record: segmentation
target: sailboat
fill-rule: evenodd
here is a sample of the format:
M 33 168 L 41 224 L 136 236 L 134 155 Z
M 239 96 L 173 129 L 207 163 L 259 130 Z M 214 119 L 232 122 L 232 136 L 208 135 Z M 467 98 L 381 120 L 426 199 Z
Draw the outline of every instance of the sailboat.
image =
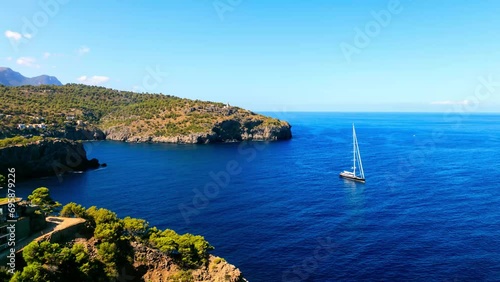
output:
M 365 179 L 364 172 L 361 159 L 358 143 L 355 130 L 354 123 L 353 125 L 353 168 L 352 166 L 353 171 L 344 171 L 340 173 L 340 177 L 351 180 L 359 182 L 365 183 Z M 358 165 L 359 167 L 356 166 Z

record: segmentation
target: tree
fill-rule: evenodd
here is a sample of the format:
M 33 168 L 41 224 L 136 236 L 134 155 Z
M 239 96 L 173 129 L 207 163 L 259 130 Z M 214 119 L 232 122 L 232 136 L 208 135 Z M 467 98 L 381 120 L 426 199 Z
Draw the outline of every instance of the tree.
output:
M 125 231 L 128 235 L 132 236 L 135 238 L 143 238 L 145 235 L 149 225 L 148 222 L 142 219 L 132 218 L 127 216 L 122 220 Z
M 153 247 L 154 247 L 167 254 L 170 254 L 178 250 L 179 246 L 176 242 L 177 238 L 178 240 L 178 235 L 174 236 L 165 236 L 164 234 L 160 233 L 153 233 L 149 239 L 149 241 Z
M 89 254 L 85 245 L 80 243 L 76 243 L 72 246 L 71 251 L 74 256 L 75 256 L 75 260 L 78 264 L 82 264 L 87 263 L 90 259 Z
M 97 224 L 104 223 L 108 223 L 118 221 L 118 217 L 117 217 L 116 213 L 112 212 L 109 210 L 102 208 L 97 209 L 95 206 L 91 206 L 93 207 L 88 208 L 86 212 L 89 217 Z
M 47 241 L 39 242 L 34 241 L 27 245 L 23 251 L 23 257 L 28 267 L 24 269 L 22 273 L 17 273 L 16 280 L 12 281 L 103 281 L 92 279 L 92 277 L 104 277 L 104 264 L 98 260 L 93 260 L 90 256 L 84 244 L 76 243 L 71 247 L 63 246 L 63 247 L 56 243 L 51 243 Z M 46 280 L 34 280 L 24 279 L 30 275 L 37 275 L 38 272 L 41 277 L 45 274 L 55 276 L 50 279 Z M 39 269 L 38 265 L 42 265 L 43 269 Z
M 45 187 L 39 187 L 33 191 L 31 195 L 28 196 L 28 200 L 33 204 L 40 206 L 40 207 L 45 214 L 49 214 L 53 213 L 54 209 L 61 206 L 61 204 L 53 200 L 50 196 L 49 189 Z
M 181 235 L 178 240 L 179 248 L 178 250 L 182 256 L 182 261 L 185 266 L 194 268 L 202 265 L 207 263 L 208 259 L 208 252 L 214 249 L 204 238 L 203 236 L 195 235 L 187 233 L 188 234 Z
M 34 263 L 28 265 L 24 267 L 22 272 L 16 272 L 10 281 L 13 282 L 48 282 L 53 281 L 50 277 L 50 273 L 39 263 Z
M 80 205 L 73 202 L 70 202 L 63 207 L 60 213 L 60 216 L 65 217 L 71 217 L 86 218 L 87 216 L 86 209 Z
M 116 266 L 116 262 L 118 254 L 117 245 L 114 243 L 103 242 L 105 243 L 100 244 L 98 248 L 98 253 L 100 260 L 104 263 L 106 275 L 112 280 L 114 281 L 118 276 L 117 268 Z
M 98 209 L 94 206 L 93 206 L 86 210 L 87 218 L 91 223 L 94 228 L 94 237 L 99 240 L 110 242 L 114 242 L 118 240 L 123 234 L 123 222 L 118 219 L 117 215 L 109 210 L 102 208 Z
M 181 263 L 186 267 L 195 268 L 207 263 L 209 252 L 214 249 L 202 236 L 196 236 L 188 233 L 183 235 L 179 235 L 175 231 L 167 229 L 161 232 L 159 232 L 155 227 L 151 228 L 149 240 L 150 244 L 161 251 L 170 254 L 176 251 L 181 255 Z
M 121 236 L 123 232 L 123 227 L 122 222 L 118 221 L 114 222 L 109 222 L 97 224 L 97 225 L 94 231 L 94 237 L 99 240 L 101 240 L 107 242 L 114 242 L 118 240 Z
M 56 243 L 51 243 L 47 241 L 40 242 L 34 241 L 29 244 L 23 249 L 23 257 L 25 261 L 28 265 L 34 263 L 47 264 L 51 264 L 56 265 L 60 263 L 61 259 L 60 255 L 61 251 L 60 245 Z

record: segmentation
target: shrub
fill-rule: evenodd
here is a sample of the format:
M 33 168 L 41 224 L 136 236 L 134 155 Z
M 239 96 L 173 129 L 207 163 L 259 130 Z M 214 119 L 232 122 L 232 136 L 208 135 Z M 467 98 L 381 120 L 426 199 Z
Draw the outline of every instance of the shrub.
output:
M 43 140 L 43 137 L 39 136 L 34 136 L 30 138 L 26 138 L 21 136 L 14 136 L 16 137 L 7 138 L 0 140 L 0 148 L 9 146 L 20 145 L 24 145 L 38 141 Z
M 118 256 L 117 245 L 114 243 L 103 242 L 105 243 L 100 244 L 98 248 L 98 253 L 100 260 L 104 263 L 105 267 L 106 276 L 112 280 L 116 279 L 118 277 L 118 273 L 116 265 L 116 261 Z
M 94 237 L 99 240 L 101 240 L 107 242 L 114 242 L 118 240 L 121 236 L 123 232 L 123 226 L 122 222 L 118 221 L 114 222 L 109 222 L 101 223 L 97 224 L 95 229 L 94 232 Z
M 45 187 L 40 187 L 36 189 L 28 196 L 28 200 L 33 204 L 40 206 L 40 207 L 46 214 L 50 214 L 53 213 L 54 209 L 61 206 L 61 204 L 53 200 L 50 195 L 49 189 Z
M 207 263 L 209 252 L 214 249 L 202 236 L 197 236 L 190 234 L 179 235 L 175 231 L 167 229 L 162 232 L 157 231 L 157 229 L 151 233 L 149 240 L 150 244 L 161 251 L 171 254 L 172 253 L 177 252 L 181 255 L 180 262 L 186 267 L 191 268 L 195 268 Z
M 180 270 L 180 271 L 170 277 L 168 281 L 177 282 L 190 282 L 194 281 L 191 271 L 187 270 Z
M 127 216 L 122 220 L 124 229 L 127 235 L 131 236 L 135 238 L 143 238 L 145 235 L 149 225 L 146 221 L 142 219 L 132 218 Z
M 62 208 L 61 213 L 60 211 L 60 216 L 65 217 L 70 217 L 87 218 L 87 213 L 85 209 L 85 208 L 80 205 L 73 202 L 70 202 Z
M 53 281 L 51 278 L 50 272 L 49 272 L 39 263 L 32 263 L 23 268 L 23 272 L 16 272 L 10 281 L 13 282 L 48 282 Z
M 51 243 L 47 241 L 40 242 L 34 241 L 29 244 L 23 249 L 23 257 L 25 261 L 28 265 L 33 263 L 48 264 L 58 264 L 60 261 L 59 253 L 62 251 L 58 243 Z

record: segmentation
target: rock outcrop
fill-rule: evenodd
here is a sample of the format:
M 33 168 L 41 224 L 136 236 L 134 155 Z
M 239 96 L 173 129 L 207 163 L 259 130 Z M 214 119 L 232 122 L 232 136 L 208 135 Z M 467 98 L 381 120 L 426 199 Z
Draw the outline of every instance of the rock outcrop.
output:
M 247 281 L 243 276 L 240 270 L 233 265 L 229 264 L 225 260 L 215 256 L 210 255 L 208 264 L 197 269 L 186 271 L 181 269 L 172 258 L 166 255 L 159 250 L 150 248 L 133 241 L 132 245 L 134 252 L 134 262 L 133 266 L 137 274 L 142 277 L 137 281 L 155 281 L 159 282 L 168 281 L 178 281 L 172 279 L 179 276 L 181 272 L 193 279 L 189 281 L 224 282 L 242 282 Z
M 195 281 L 207 281 L 220 282 L 247 282 L 240 270 L 235 266 L 227 262 L 222 258 L 211 255 L 209 259 L 209 264 L 203 267 L 192 272 L 192 275 Z
M 102 131 L 96 127 L 84 127 L 82 128 L 78 127 L 74 127 L 68 126 L 62 131 L 57 131 L 47 136 L 62 138 L 73 140 L 104 140 L 106 137 L 103 131 Z
M 97 159 L 88 160 L 86 154 L 83 143 L 61 139 L 45 139 L 24 145 L 16 145 L 3 148 L 0 149 L 0 171 L 7 172 L 7 169 L 12 167 L 16 169 L 16 179 L 34 177 L 53 176 L 72 171 L 83 171 L 91 168 L 95 168 L 99 167 L 99 163 Z
M 130 142 L 146 142 L 165 143 L 188 144 L 196 144 L 219 143 L 229 142 L 252 141 L 269 141 L 288 140 L 292 138 L 291 126 L 288 122 L 280 121 L 279 124 L 272 124 L 264 125 L 262 121 L 247 122 L 243 123 L 236 119 L 230 119 L 215 124 L 210 132 L 183 134 L 168 136 L 153 136 L 149 134 L 143 134 L 136 132 L 131 128 L 126 126 L 118 126 L 109 128 L 104 134 L 106 139 L 110 140 Z

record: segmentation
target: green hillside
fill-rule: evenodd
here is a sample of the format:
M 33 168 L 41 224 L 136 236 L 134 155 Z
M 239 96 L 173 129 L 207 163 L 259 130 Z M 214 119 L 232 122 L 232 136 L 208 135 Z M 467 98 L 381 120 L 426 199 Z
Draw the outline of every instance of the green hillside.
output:
M 128 136 L 153 137 L 167 137 L 194 134 L 209 134 L 213 133 L 214 128 L 226 121 L 237 121 L 241 130 L 249 132 L 255 129 L 267 127 L 289 127 L 288 123 L 275 119 L 263 116 L 241 108 L 231 106 L 220 103 L 186 99 L 160 94 L 142 94 L 99 87 L 76 84 L 69 84 L 62 86 L 28 86 L 12 87 L 0 86 L 0 138 L 10 137 L 29 134 L 36 135 L 57 136 L 56 132 L 61 132 L 70 129 L 98 129 L 105 132 L 111 130 L 123 130 Z

